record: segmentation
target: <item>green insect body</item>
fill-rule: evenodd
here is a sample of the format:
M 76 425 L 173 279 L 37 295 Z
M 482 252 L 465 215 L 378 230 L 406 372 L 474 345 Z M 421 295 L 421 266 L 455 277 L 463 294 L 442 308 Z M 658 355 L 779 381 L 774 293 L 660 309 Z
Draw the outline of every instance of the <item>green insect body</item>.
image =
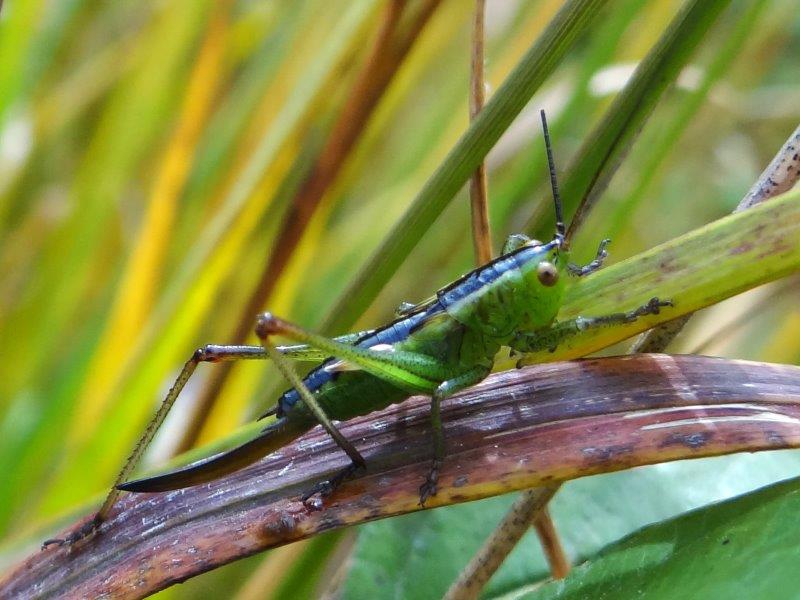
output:
M 416 306 L 403 303 L 396 320 L 378 329 L 331 339 L 318 335 L 266 313 L 258 318 L 256 329 L 262 346 L 204 346 L 190 358 L 119 476 L 116 485 L 95 517 L 64 539 L 48 540 L 44 545 L 72 543 L 94 533 L 109 514 L 120 490 L 136 492 L 157 492 L 190 486 L 216 479 L 277 450 L 320 423 L 351 459 L 351 465 L 304 495 L 304 503 L 319 495 L 312 508 L 367 463 L 358 451 L 339 431 L 332 421 L 343 421 L 385 408 L 414 394 L 430 395 L 434 456 L 429 475 L 420 488 L 420 504 L 437 491 L 439 472 L 445 455 L 444 432 L 440 412 L 441 400 L 484 379 L 491 371 L 497 351 L 504 346 L 521 353 L 555 348 L 563 339 L 589 328 L 628 323 L 672 303 L 654 298 L 645 305 L 626 312 L 554 322 L 564 296 L 566 274 L 581 277 L 601 267 L 609 240 L 602 241 L 594 260 L 582 268 L 568 262 L 568 248 L 546 122 L 542 113 L 544 133 L 556 212 L 556 234 L 550 242 L 541 243 L 520 235 L 511 235 L 498 258 L 472 271 L 437 292 L 434 297 Z M 198 364 L 243 359 L 272 360 L 293 387 L 279 397 L 274 413 L 278 418 L 253 439 L 236 448 L 169 473 L 134 481 L 125 481 Z M 290 365 L 288 359 L 324 361 L 302 380 Z M 275 347 L 270 339 L 277 334 L 295 340 L 299 345 Z
M 567 257 L 560 236 L 546 245 L 515 235 L 505 247 L 506 253 L 439 291 L 434 299 L 409 311 L 402 317 L 379 329 L 365 333 L 347 348 L 329 348 L 338 357 L 328 359 L 304 379 L 304 384 L 329 419 L 343 421 L 381 409 L 417 393 L 434 395 L 443 383 L 448 382 L 447 395 L 480 381 L 490 372 L 497 352 L 501 346 L 512 346 L 550 326 L 562 302 Z M 318 424 L 314 414 L 294 388 L 281 395 L 277 408 L 278 419 L 256 438 L 235 449 L 167 474 L 124 484 L 119 488 L 130 491 L 162 491 L 202 483 L 239 468 L 281 447 Z M 347 349 L 370 353 L 371 361 L 353 363 Z
M 271 358 L 293 386 L 279 398 L 275 411 L 278 419 L 252 440 L 232 450 L 166 474 L 117 485 L 118 489 L 139 492 L 163 491 L 197 484 L 219 477 L 276 450 L 320 423 L 352 460 L 351 466 L 305 495 L 304 501 L 319 492 L 324 497 L 366 464 L 359 452 L 336 428 L 332 420 L 343 421 L 384 408 L 417 393 L 430 395 L 434 456 L 430 474 L 420 489 L 420 504 L 437 491 L 438 473 L 444 458 L 444 434 L 440 414 L 440 400 L 482 380 L 491 371 L 497 351 L 504 345 L 521 353 L 555 348 L 564 338 L 589 328 L 630 322 L 643 315 L 658 313 L 661 306 L 671 305 L 653 298 L 648 304 L 628 312 L 554 323 L 563 299 L 566 275 L 584 276 L 601 267 L 609 240 L 603 240 L 593 261 L 582 268 L 568 262 L 568 249 L 546 120 L 542 117 L 556 216 L 556 234 L 550 243 L 540 243 L 519 234 L 509 237 L 499 258 L 470 272 L 437 292 L 433 298 L 419 305 L 401 304 L 399 318 L 380 329 L 333 339 L 325 338 L 266 313 L 260 316 L 255 330 L 264 347 L 205 347 L 190 360 L 164 403 L 172 403 L 199 361 L 247 358 Z M 301 380 L 288 363 L 286 357 L 304 359 L 331 356 Z M 302 343 L 298 346 L 277 348 L 271 344 L 272 335 L 282 335 Z
M 278 419 L 254 439 L 232 450 L 166 474 L 120 484 L 117 489 L 136 492 L 165 491 L 206 482 L 236 470 L 287 444 L 320 423 L 352 459 L 352 465 L 305 496 L 304 500 L 319 492 L 325 497 L 345 479 L 367 464 L 355 448 L 340 434 L 330 420 L 344 421 L 384 408 L 417 393 L 431 395 L 434 459 L 430 474 L 420 489 L 421 504 L 437 491 L 438 473 L 444 457 L 443 429 L 439 415 L 440 400 L 480 381 L 491 371 L 496 353 L 504 345 L 522 353 L 555 348 L 564 338 L 589 328 L 628 323 L 646 314 L 656 314 L 671 302 L 655 299 L 631 311 L 554 323 L 562 302 L 566 275 L 583 276 L 601 267 L 609 240 L 602 241 L 595 260 L 582 268 L 569 263 L 562 225 L 559 217 L 555 238 L 546 245 L 516 234 L 508 239 L 503 255 L 438 291 L 434 298 L 410 310 L 405 304 L 403 316 L 379 329 L 337 339 L 324 338 L 268 314 L 261 315 L 256 329 L 267 353 L 258 347 L 233 347 L 227 357 L 272 358 L 295 387 L 282 394 L 274 411 Z M 301 381 L 285 363 L 282 353 L 301 359 L 319 355 L 320 351 L 331 356 Z M 279 333 L 307 344 L 275 349 L 268 338 Z M 213 360 L 220 360 L 222 347 L 214 347 Z M 173 398 L 185 382 L 179 378 L 180 387 L 171 391 Z

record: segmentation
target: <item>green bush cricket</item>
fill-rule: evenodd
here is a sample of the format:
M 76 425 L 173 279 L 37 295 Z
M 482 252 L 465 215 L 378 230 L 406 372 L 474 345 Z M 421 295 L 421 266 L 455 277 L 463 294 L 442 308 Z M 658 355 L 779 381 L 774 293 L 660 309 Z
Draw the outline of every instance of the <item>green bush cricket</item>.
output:
M 94 533 L 106 518 L 120 491 L 160 492 L 201 484 L 239 469 L 280 448 L 320 424 L 351 459 L 351 465 L 305 493 L 301 499 L 310 509 L 319 509 L 341 483 L 366 467 L 366 461 L 333 423 L 377 411 L 418 393 L 430 396 L 434 456 L 428 476 L 420 488 L 420 505 L 436 493 L 440 469 L 445 456 L 445 442 L 440 413 L 441 400 L 484 379 L 491 371 L 497 351 L 504 346 L 521 353 L 554 348 L 564 339 L 585 329 L 631 322 L 644 315 L 657 313 L 672 302 L 655 299 L 631 311 L 554 322 L 563 298 L 566 275 L 581 277 L 601 268 L 609 240 L 602 240 L 594 260 L 582 268 L 569 262 L 569 252 L 546 117 L 541 112 L 556 218 L 556 232 L 551 242 L 543 243 L 517 233 L 508 238 L 499 257 L 475 269 L 440 290 L 433 297 L 417 305 L 401 304 L 397 319 L 380 328 L 328 339 L 265 312 L 257 318 L 256 331 L 262 346 L 207 345 L 197 350 L 185 365 L 156 415 L 137 445 L 107 499 L 93 519 L 64 539 L 47 540 L 44 545 L 73 543 Z M 278 418 L 253 439 L 233 449 L 162 475 L 126 482 L 140 456 L 199 363 L 244 359 L 271 359 L 293 387 L 281 395 L 275 408 L 262 416 L 275 414 Z M 324 361 L 301 380 L 287 359 Z M 270 339 L 274 334 L 290 338 L 300 344 L 276 347 Z

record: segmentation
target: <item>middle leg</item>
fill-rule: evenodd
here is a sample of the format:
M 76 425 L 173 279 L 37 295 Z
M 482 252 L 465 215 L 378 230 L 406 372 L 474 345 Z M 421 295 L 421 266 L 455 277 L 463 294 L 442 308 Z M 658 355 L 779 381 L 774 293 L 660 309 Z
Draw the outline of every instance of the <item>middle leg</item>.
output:
M 431 397 L 431 421 L 434 455 L 429 473 L 424 483 L 420 486 L 419 493 L 420 497 L 419 504 L 423 507 L 428 498 L 436 494 L 438 486 L 439 472 L 443 463 L 445 452 L 445 446 L 444 431 L 441 416 L 441 403 L 443 399 L 483 380 L 491 370 L 491 366 L 479 365 L 459 376 L 448 380 L 439 385 Z

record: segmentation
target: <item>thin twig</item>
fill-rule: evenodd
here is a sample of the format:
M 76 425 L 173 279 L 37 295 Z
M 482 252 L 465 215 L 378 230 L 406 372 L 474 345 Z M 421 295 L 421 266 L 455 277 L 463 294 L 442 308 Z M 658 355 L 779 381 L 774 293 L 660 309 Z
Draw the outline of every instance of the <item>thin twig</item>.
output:
M 487 176 L 485 160 L 476 169 L 470 181 L 471 219 L 473 244 L 476 263 L 480 265 L 488 263 L 493 258 L 488 210 Z M 485 6 L 485 0 L 476 0 L 473 24 L 470 89 L 470 121 L 474 120 L 483 107 L 485 98 L 484 56 L 485 38 L 484 26 Z
M 476 598 L 485 585 L 528 529 L 531 523 L 536 521 L 542 510 L 553 496 L 559 486 L 545 486 L 522 492 L 486 541 L 444 596 L 445 600 L 469 600 Z
M 538 516 L 534 519 L 534 525 L 541 543 L 551 571 L 554 579 L 563 579 L 568 575 L 571 569 L 571 564 L 563 548 L 551 517 L 550 512 L 546 505 L 540 509 Z M 560 487 L 560 485 L 552 487 L 553 495 Z
M 473 245 L 476 264 L 487 264 L 493 257 L 488 209 L 488 190 L 486 164 L 484 160 L 476 170 L 470 181 L 471 220 Z M 485 4 L 484 0 L 476 0 L 474 13 L 471 45 L 470 114 L 471 122 L 479 114 L 483 107 L 485 98 Z M 543 512 L 534 520 L 525 521 L 510 515 L 511 521 L 520 524 L 527 523 L 516 535 L 521 536 L 530 524 L 534 524 L 542 546 L 545 551 L 562 548 L 554 525 L 550 519 L 549 513 Z M 478 556 L 466 568 L 464 573 L 467 580 L 455 582 L 451 590 L 455 597 L 459 596 L 459 585 L 467 585 L 471 589 L 480 590 L 484 583 L 483 576 L 489 577 L 497 565 L 491 565 L 489 558 Z M 558 564 L 559 571 L 569 571 L 569 565 L 562 551 L 553 556 L 553 560 Z M 512 539 L 503 535 L 503 529 L 511 529 L 510 525 L 500 523 L 493 539 L 510 541 Z M 536 512 L 533 506 L 526 506 L 525 510 L 529 511 L 533 520 Z M 471 573 L 471 569 L 479 569 L 481 572 Z M 495 554 L 502 554 L 500 550 L 494 549 Z M 519 538 L 512 541 L 515 545 Z
M 234 600 L 262 600 L 269 595 L 267 590 L 274 589 L 275 582 L 285 576 L 308 549 L 308 541 L 300 541 L 271 551 L 249 577 L 247 582 L 243 583 Z

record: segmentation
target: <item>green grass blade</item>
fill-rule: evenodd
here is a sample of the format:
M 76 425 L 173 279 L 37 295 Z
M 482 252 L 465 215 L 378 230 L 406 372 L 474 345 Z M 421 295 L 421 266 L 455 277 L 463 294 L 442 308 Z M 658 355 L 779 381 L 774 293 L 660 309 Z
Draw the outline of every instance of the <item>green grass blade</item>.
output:
M 635 73 L 622 92 L 617 96 L 599 124 L 587 138 L 571 163 L 561 191 L 567 215 L 577 210 L 568 232 L 569 239 L 607 186 L 658 101 L 696 49 L 721 11 L 730 4 L 730 0 L 695 0 L 686 3 L 654 47 L 639 65 Z
M 602 224 L 593 223 L 592 232 L 603 237 L 609 237 L 617 243 L 631 226 L 632 208 L 641 205 L 660 173 L 659 167 L 677 146 L 690 123 L 707 101 L 710 91 L 730 70 L 731 66 L 740 55 L 748 38 L 757 30 L 761 17 L 768 5 L 767 0 L 760 0 L 753 3 L 726 33 L 721 46 L 703 74 L 701 82 L 696 89 L 684 90 L 678 106 L 669 116 L 659 122 L 658 127 L 649 128 L 641 137 L 641 146 L 647 148 L 640 167 L 636 169 L 633 191 L 614 209 L 601 217 Z M 590 238 L 595 237 L 584 231 L 583 235 Z
M 114 395 L 114 405 L 106 413 L 102 424 L 91 438 L 71 449 L 67 467 L 57 478 L 44 496 L 42 511 L 48 513 L 76 499 L 112 476 L 138 436 L 141 425 L 150 415 L 151 409 L 141 398 L 154 398 L 165 375 L 165 365 L 173 365 L 185 360 L 184 353 L 190 348 L 199 323 L 213 308 L 214 295 L 225 277 L 247 251 L 248 238 L 261 221 L 254 212 L 260 210 L 266 199 L 255 194 L 263 172 L 272 164 L 322 91 L 333 69 L 349 46 L 350 37 L 373 13 L 374 3 L 363 0 L 342 13 L 340 25 L 329 40 L 323 40 L 327 48 L 325 61 L 321 61 L 287 100 L 280 121 L 261 138 L 254 153 L 247 157 L 246 163 L 220 208 L 187 254 L 168 291 L 164 294 L 127 358 L 131 367 Z M 89 464 L 95 465 L 93 469 L 87 470 Z

